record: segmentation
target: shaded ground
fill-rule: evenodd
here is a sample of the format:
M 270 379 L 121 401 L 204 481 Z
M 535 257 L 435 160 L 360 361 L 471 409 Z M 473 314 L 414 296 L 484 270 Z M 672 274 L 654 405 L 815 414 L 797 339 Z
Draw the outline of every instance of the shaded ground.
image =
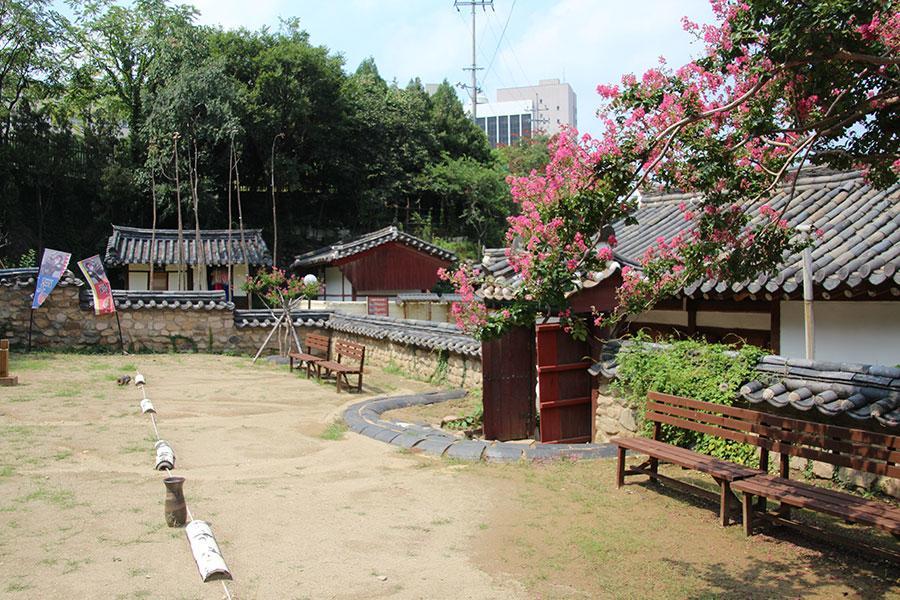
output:
M 288 374 L 286 367 L 250 366 L 248 359 L 195 355 L 104 357 L 49 355 L 12 364 L 24 386 L 0 389 L 0 596 L 14 598 L 221 598 L 220 584 L 201 584 L 182 531 L 166 528 L 162 515 L 163 487 L 153 470 L 151 427 L 138 410 L 139 392 L 132 386 L 118 389 L 113 379 L 138 367 L 147 375 L 148 393 L 159 411 L 161 433 L 174 447 L 194 516 L 209 520 L 236 579 L 232 588 L 238 598 L 632 598 L 898 597 L 897 571 L 847 551 L 828 551 L 765 536 L 744 537 L 739 527 L 719 528 L 714 510 L 640 484 L 614 491 L 612 461 L 534 465 L 468 464 L 413 455 L 333 426 L 341 406 L 361 398 Z M 365 376 L 371 393 L 405 393 L 429 387 L 374 370 Z

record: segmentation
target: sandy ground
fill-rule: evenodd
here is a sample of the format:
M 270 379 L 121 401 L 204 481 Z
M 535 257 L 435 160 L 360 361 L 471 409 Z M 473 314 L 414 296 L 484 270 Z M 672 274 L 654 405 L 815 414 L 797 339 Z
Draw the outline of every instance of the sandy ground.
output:
M 471 464 L 416 455 L 358 435 L 333 430 L 342 406 L 367 396 L 406 393 L 431 387 L 373 369 L 364 395 L 336 394 L 333 385 L 318 385 L 271 365 L 250 366 L 250 359 L 195 355 L 100 357 L 43 355 L 12 362 L 22 386 L 0 389 L 0 598 L 55 599 L 107 598 L 222 599 L 220 583 L 201 584 L 183 530 L 165 527 L 162 476 L 153 470 L 152 428 L 137 406 L 141 393 L 133 386 L 118 388 L 114 378 L 138 368 L 147 375 L 148 393 L 159 412 L 160 431 L 178 453 L 177 474 L 186 477 L 185 493 L 194 517 L 209 521 L 236 580 L 229 587 L 238 599 L 346 598 L 511 599 L 666 598 L 898 598 L 900 570 L 841 547 L 822 547 L 781 534 L 744 537 L 740 527 L 719 528 L 715 508 L 640 481 L 615 491 L 613 461 L 506 465 Z M 692 477 L 673 468 L 670 475 Z
M 491 489 L 459 474 L 460 466 L 401 454 L 396 448 L 349 432 L 336 442 L 319 437 L 345 404 L 361 398 L 289 375 L 284 367 L 250 366 L 246 358 L 159 355 L 124 357 L 56 357 L 19 363 L 20 387 L 0 390 L 0 469 L 0 596 L 28 598 L 222 598 L 220 583 L 201 584 L 183 532 L 164 525 L 162 476 L 153 470 L 152 431 L 149 420 L 138 412 L 139 391 L 133 386 L 118 388 L 113 379 L 137 366 L 147 377 L 147 391 L 159 414 L 160 431 L 177 453 L 177 474 L 186 477 L 185 494 L 194 517 L 209 521 L 235 579 L 231 588 L 236 598 L 509 598 L 523 595 L 513 580 L 497 581 L 478 569 L 470 557 L 471 541 L 492 502 Z M 369 392 L 402 393 L 427 386 L 374 373 Z

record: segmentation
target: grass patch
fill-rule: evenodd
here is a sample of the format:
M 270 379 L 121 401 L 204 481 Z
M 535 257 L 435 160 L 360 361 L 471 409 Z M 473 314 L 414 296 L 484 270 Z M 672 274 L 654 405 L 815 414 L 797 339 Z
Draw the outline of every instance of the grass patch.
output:
M 69 398 L 81 396 L 82 390 L 76 387 L 71 387 L 73 388 L 68 388 L 59 390 L 53 393 L 53 397 L 60 398 Z
M 74 493 L 68 490 L 60 489 L 50 489 L 41 487 L 31 493 L 19 498 L 19 502 L 25 503 L 30 502 L 41 502 L 65 509 L 69 509 L 76 506 Z
M 8 583 L 4 591 L 11 593 L 25 591 L 31 588 L 32 586 L 22 581 L 13 581 Z
M 319 436 L 322 439 L 332 441 L 338 441 L 344 439 L 344 434 L 347 430 L 347 427 L 342 420 L 336 420 L 328 426 Z
M 409 377 L 401 367 L 391 360 L 382 368 L 383 372 L 388 375 L 394 376 Z
M 12 476 L 15 472 L 14 466 L 6 465 L 0 465 L 0 478 Z
M 71 450 L 63 450 L 58 452 L 53 455 L 54 460 L 61 461 L 71 457 L 73 453 Z

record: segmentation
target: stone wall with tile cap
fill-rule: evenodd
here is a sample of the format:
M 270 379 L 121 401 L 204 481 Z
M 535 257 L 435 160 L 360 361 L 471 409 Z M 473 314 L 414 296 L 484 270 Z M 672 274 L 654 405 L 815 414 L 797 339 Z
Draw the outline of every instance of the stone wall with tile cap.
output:
M 235 311 L 233 305 L 202 296 L 179 293 L 167 295 L 165 302 L 146 293 L 121 293 L 117 291 L 116 296 L 126 349 L 130 351 L 177 352 L 228 352 L 254 354 L 271 330 L 272 319 L 268 312 L 259 310 Z M 402 337 L 402 341 L 364 335 L 367 329 L 354 332 L 331 331 L 328 327 L 329 312 L 321 311 L 302 312 L 295 320 L 301 342 L 312 332 L 364 344 L 367 348 L 366 366 L 370 369 L 380 369 L 391 365 L 414 377 L 456 386 L 477 387 L 481 382 L 481 360 L 471 344 L 460 336 L 452 336 L 441 327 L 418 324 L 419 335 L 427 334 L 418 345 L 415 338 Z M 54 350 L 118 350 L 118 331 L 114 315 L 95 316 L 80 280 L 69 275 L 35 313 L 32 343 L 34 348 Z M 0 337 L 9 338 L 14 348 L 24 348 L 27 344 L 29 313 L 36 270 L 23 273 L 0 272 Z M 439 348 L 444 342 L 441 334 L 465 352 Z M 265 353 L 272 354 L 279 352 L 279 339 L 273 338 Z
M 382 369 L 388 366 L 398 368 L 402 373 L 418 379 L 431 381 L 435 383 L 467 388 L 481 387 L 481 358 L 452 352 L 425 348 L 414 345 L 395 342 L 385 339 L 377 339 L 357 334 L 336 331 L 332 333 L 333 338 L 363 344 L 366 348 L 366 365 L 371 368 Z
M 229 303 L 185 299 L 152 305 L 131 300 L 120 300 L 117 294 L 118 310 L 126 349 L 133 352 L 145 351 L 164 352 L 176 351 L 254 353 L 270 331 L 270 327 L 236 327 L 233 307 Z M 55 350 L 117 350 L 119 345 L 118 331 L 115 315 L 96 316 L 80 293 L 84 286 L 81 280 L 68 276 L 35 313 L 32 340 L 32 348 Z M 14 348 L 26 348 L 29 323 L 29 312 L 34 284 L 34 274 L 0 277 L 0 337 L 8 338 Z M 300 331 L 301 338 L 310 332 L 324 332 L 323 327 L 303 327 Z M 266 354 L 276 353 L 279 345 L 274 339 Z

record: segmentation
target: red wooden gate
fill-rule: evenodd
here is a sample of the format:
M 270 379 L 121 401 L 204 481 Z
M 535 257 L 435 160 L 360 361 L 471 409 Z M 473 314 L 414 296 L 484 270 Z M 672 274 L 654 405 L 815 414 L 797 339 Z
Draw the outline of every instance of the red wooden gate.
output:
M 482 367 L 484 422 L 485 439 L 506 440 L 531 438 L 534 430 L 535 394 L 535 333 L 532 327 L 517 327 L 500 338 L 482 342 Z
M 546 324 L 537 326 L 537 352 L 538 396 L 540 416 L 540 441 L 547 443 L 580 443 L 592 441 L 592 422 L 591 378 L 587 370 L 590 364 L 591 349 L 588 343 L 576 340 L 562 329 L 559 324 Z

